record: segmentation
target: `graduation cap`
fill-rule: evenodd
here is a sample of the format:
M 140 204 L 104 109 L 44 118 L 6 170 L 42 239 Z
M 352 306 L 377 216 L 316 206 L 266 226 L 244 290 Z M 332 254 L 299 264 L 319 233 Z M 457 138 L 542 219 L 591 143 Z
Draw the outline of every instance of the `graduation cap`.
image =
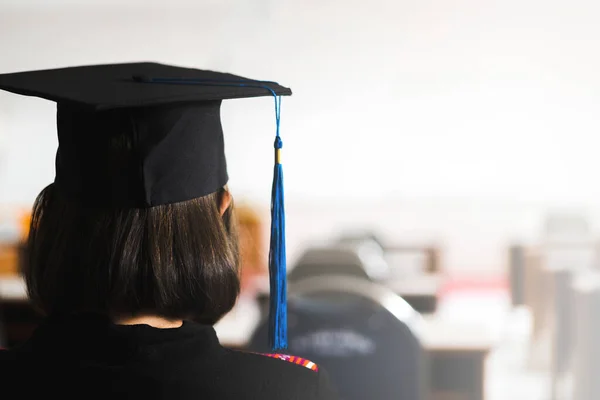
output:
M 271 347 L 275 350 L 286 349 L 287 342 L 285 226 L 283 182 L 280 154 L 282 144 L 279 134 L 281 96 L 291 95 L 291 90 L 274 82 L 254 80 L 231 74 L 152 63 L 124 63 L 119 64 L 94 65 L 4 74 L 0 74 L 0 89 L 22 95 L 40 97 L 57 103 L 57 125 L 59 145 L 56 157 L 55 185 L 67 195 L 92 206 L 125 208 L 144 208 L 190 200 L 215 192 L 224 187 L 228 179 L 220 112 L 221 100 L 267 96 L 272 96 L 275 101 L 276 130 L 275 141 L 275 163 L 271 207 L 271 234 L 269 266 L 271 284 L 270 335 Z M 119 132 L 131 133 L 134 156 L 124 160 L 116 160 L 109 155 L 106 137 Z

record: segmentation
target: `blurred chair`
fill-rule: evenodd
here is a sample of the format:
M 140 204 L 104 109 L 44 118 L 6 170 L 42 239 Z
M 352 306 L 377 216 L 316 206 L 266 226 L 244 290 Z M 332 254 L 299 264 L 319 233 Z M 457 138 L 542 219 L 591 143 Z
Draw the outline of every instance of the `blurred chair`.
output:
M 558 243 L 562 245 L 569 243 L 578 243 L 591 237 L 592 233 L 591 225 L 588 216 L 577 211 L 562 211 L 549 213 L 545 218 L 543 222 L 542 233 L 542 241 L 548 244 L 554 244 Z
M 327 275 L 344 275 L 351 276 L 368 281 L 372 281 L 378 277 L 377 270 L 381 273 L 381 269 L 388 266 L 381 264 L 385 262 L 378 253 L 373 254 L 370 249 L 352 244 L 338 244 L 311 247 L 307 248 L 301 255 L 298 260 L 288 272 L 288 280 L 291 284 L 295 282 L 314 277 L 319 277 Z M 261 312 L 266 315 L 269 309 L 269 289 L 268 280 L 265 279 L 256 296 Z
M 550 283 L 550 299 L 552 308 L 549 316 L 551 339 L 551 366 L 550 370 L 551 376 L 550 399 L 555 400 L 570 399 L 570 376 L 572 369 L 573 342 L 574 306 L 573 301 L 574 297 L 574 293 L 572 289 L 572 282 L 576 274 L 574 270 L 566 267 L 558 268 L 551 270 L 547 270 L 549 285 Z
M 368 238 L 364 240 L 346 240 L 342 243 L 337 243 L 327 246 L 313 247 L 306 249 L 288 275 L 289 282 L 293 282 L 317 276 L 332 275 L 340 275 L 353 276 L 368 281 L 379 282 L 390 288 L 405 300 L 420 313 L 433 313 L 437 308 L 437 294 L 442 281 L 440 274 L 411 274 L 401 277 L 393 276 L 382 249 L 376 242 Z M 266 285 L 259 299 L 262 311 L 268 308 L 268 294 Z
M 571 314 L 569 293 L 564 284 L 581 272 L 595 267 L 597 263 L 597 243 L 586 216 L 576 212 L 551 213 L 545 218 L 539 244 L 534 248 L 528 249 L 528 253 L 536 253 L 534 259 L 529 255 L 526 280 L 526 304 L 531 307 L 533 319 L 533 328 L 529 364 L 538 369 L 551 370 L 552 393 L 551 398 L 558 396 L 558 388 L 556 384 L 559 376 L 565 375 L 567 367 L 564 361 L 570 351 L 570 333 L 564 326 L 571 327 L 568 319 Z
M 343 400 L 378 399 L 427 400 L 429 370 L 426 353 L 419 339 L 423 321 L 420 315 L 400 297 L 387 288 L 359 277 L 346 275 L 337 276 L 323 275 L 295 281 L 290 287 L 288 318 L 289 324 L 289 353 L 312 361 L 326 369 Z M 268 321 L 263 321 L 250 340 L 250 351 L 268 352 L 267 344 Z
M 370 265 L 372 271 L 369 275 L 372 280 L 381 282 L 403 298 L 417 311 L 424 314 L 434 313 L 437 309 L 438 295 L 443 279 L 440 269 L 440 251 L 436 246 L 402 245 L 390 246 L 378 235 L 370 231 L 345 233 L 339 237 L 337 243 L 355 248 L 361 255 L 366 265 Z
M 600 399 L 600 380 L 597 373 L 600 369 L 600 343 L 598 339 L 600 335 L 600 321 L 598 317 L 600 310 L 600 274 L 596 271 L 582 274 L 574 278 L 572 285 L 574 305 L 573 309 L 574 315 L 573 366 L 571 388 L 571 398 L 577 400 L 595 400 Z
M 338 239 L 338 243 L 360 245 L 370 248 L 382 253 L 385 259 L 393 255 L 421 254 L 425 256 L 425 261 L 421 272 L 432 274 L 440 272 L 440 251 L 438 247 L 425 245 L 391 245 L 387 243 L 377 234 L 370 231 L 352 232 L 343 234 Z
M 310 278 L 331 275 L 347 275 L 366 280 L 374 279 L 370 273 L 373 269 L 380 269 L 381 265 L 368 265 L 369 261 L 373 261 L 373 259 L 365 259 L 364 252 L 361 254 L 359 249 L 353 246 L 343 245 L 340 244 L 331 246 L 313 247 L 306 249 L 288 275 L 289 282 L 295 282 Z M 379 263 L 379 259 L 374 262 Z
M 375 243 L 382 251 L 386 247 L 385 243 L 381 238 L 381 236 L 371 231 L 361 231 L 347 232 L 341 235 L 338 239 L 338 243 L 353 243 L 366 242 L 364 241 Z
M 550 300 L 550 296 L 548 292 L 548 284 L 544 281 L 548 279 L 548 275 L 544 273 L 544 255 L 542 249 L 536 246 L 528 249 L 525 262 L 525 291 L 524 295 L 525 304 L 531 315 L 532 322 L 530 338 L 529 354 L 527 358 L 528 367 L 538 370 L 546 370 L 549 362 L 548 357 L 549 352 L 548 345 L 549 316 L 547 304 Z
M 525 303 L 526 260 L 526 246 L 514 244 L 509 249 L 509 266 L 510 288 L 512 306 L 516 307 L 524 305 Z
M 546 237 L 540 248 L 541 263 L 538 274 L 539 285 L 538 292 L 538 303 L 541 307 L 535 310 L 534 317 L 535 329 L 533 333 L 531 361 L 537 366 L 549 371 L 550 375 L 549 400 L 571 399 L 576 337 L 574 328 L 577 323 L 574 317 L 578 307 L 575 303 L 575 293 L 572 282 L 581 276 L 590 277 L 596 263 L 597 249 L 593 236 L 589 235 L 584 222 L 576 219 L 564 233 L 555 227 Z

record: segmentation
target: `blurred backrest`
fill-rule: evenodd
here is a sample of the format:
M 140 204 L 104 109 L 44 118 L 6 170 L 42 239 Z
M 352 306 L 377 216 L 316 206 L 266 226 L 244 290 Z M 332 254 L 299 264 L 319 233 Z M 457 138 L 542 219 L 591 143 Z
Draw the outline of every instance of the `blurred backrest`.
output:
M 592 233 L 591 225 L 587 215 L 574 211 L 566 211 L 562 212 L 554 212 L 547 215 L 544 221 L 542 235 L 543 242 L 548 243 L 559 243 L 563 244 L 570 243 L 578 243 L 591 237 Z
M 379 399 L 422 400 L 426 398 L 428 369 L 424 349 L 419 339 L 422 321 L 421 316 L 401 298 L 385 287 L 359 278 L 344 275 L 312 277 L 290 285 L 288 317 L 289 325 L 289 354 L 309 359 L 325 369 L 344 400 Z M 265 320 L 259 327 L 250 341 L 250 350 L 260 352 L 268 352 L 267 341 L 268 324 Z
M 373 235 L 362 237 L 344 236 L 339 239 L 337 245 L 343 248 L 348 248 L 356 251 L 362 262 L 363 267 L 371 280 L 379 281 L 384 280 L 390 277 L 392 272 L 386 257 L 386 251 L 381 241 Z
M 368 269 L 356 248 L 345 245 L 331 245 L 333 246 L 313 247 L 306 249 L 288 275 L 288 281 L 293 282 L 309 278 L 328 275 L 348 275 L 367 280 L 371 279 L 369 278 Z
M 571 285 L 573 292 L 573 329 L 574 333 L 573 342 L 573 362 L 571 399 L 584 400 L 596 400 L 600 398 L 600 380 L 597 373 L 600 369 L 600 332 L 600 321 L 597 317 L 600 313 L 600 273 L 594 272 L 583 273 L 575 277 Z
M 338 243 L 354 243 L 369 242 L 373 243 L 383 250 L 385 247 L 384 241 L 382 240 L 380 236 L 372 232 L 368 231 L 363 232 L 359 231 L 360 232 L 347 232 L 338 237 Z
M 509 249 L 509 272 L 510 282 L 511 300 L 513 306 L 520 306 L 525 304 L 525 278 L 526 250 L 525 246 L 514 244 Z
M 405 270 L 406 266 L 406 259 L 417 258 L 417 260 L 421 259 L 420 266 L 416 271 L 419 273 L 439 273 L 441 268 L 440 247 L 434 244 L 410 244 L 406 243 L 402 244 L 396 243 L 397 244 L 388 243 L 381 235 L 369 230 L 355 231 L 345 232 L 337 238 L 337 242 L 341 244 L 358 245 L 364 249 L 380 253 L 382 258 L 386 264 L 390 263 L 394 264 L 394 268 L 387 267 L 386 274 L 390 275 L 394 273 L 402 272 L 402 274 L 410 273 L 410 270 Z M 397 263 L 399 257 L 403 258 L 403 262 Z M 397 271 L 400 265 L 402 266 L 402 271 Z M 387 278 L 387 275 L 382 278 Z

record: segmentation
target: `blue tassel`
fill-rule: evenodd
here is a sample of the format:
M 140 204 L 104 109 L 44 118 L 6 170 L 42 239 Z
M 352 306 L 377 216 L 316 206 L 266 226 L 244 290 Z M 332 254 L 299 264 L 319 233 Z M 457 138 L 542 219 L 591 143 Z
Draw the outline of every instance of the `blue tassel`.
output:
M 283 171 L 280 158 L 282 143 L 279 133 L 279 121 L 281 98 L 276 96 L 275 101 L 277 133 L 274 145 L 275 149 L 275 161 L 271 203 L 271 232 L 269 258 L 270 292 L 269 335 L 269 342 L 273 351 L 287 350 L 287 277 L 286 258 L 285 225 L 284 193 L 283 184 Z
M 217 86 L 248 87 L 256 87 L 266 89 L 274 96 L 275 102 L 276 126 L 275 155 L 275 162 L 271 204 L 271 234 L 269 256 L 270 295 L 269 332 L 269 342 L 273 351 L 286 350 L 287 346 L 287 280 L 285 230 L 285 212 L 284 205 L 283 172 L 280 158 L 282 143 L 279 132 L 281 99 L 267 84 L 276 82 L 241 80 L 223 80 L 172 78 L 155 78 L 143 76 L 135 76 L 134 79 L 139 82 L 148 83 Z

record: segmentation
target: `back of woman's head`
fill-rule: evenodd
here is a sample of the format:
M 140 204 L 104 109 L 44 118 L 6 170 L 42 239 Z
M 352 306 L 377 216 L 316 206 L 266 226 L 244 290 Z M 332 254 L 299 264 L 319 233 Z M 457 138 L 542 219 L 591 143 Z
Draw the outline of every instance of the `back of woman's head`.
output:
M 176 319 L 189 319 L 212 324 L 232 308 L 239 293 L 239 249 L 232 204 L 221 216 L 221 207 L 225 189 L 193 200 L 147 208 L 121 208 L 94 206 L 65 194 L 57 184 L 51 184 L 42 191 L 34 204 L 28 243 L 28 259 L 23 268 L 30 298 L 41 311 L 47 314 L 79 312 L 101 312 L 117 318 L 147 314 Z M 110 169 L 119 174 L 119 164 L 129 164 L 131 153 L 135 152 L 128 137 L 109 138 L 114 164 Z

